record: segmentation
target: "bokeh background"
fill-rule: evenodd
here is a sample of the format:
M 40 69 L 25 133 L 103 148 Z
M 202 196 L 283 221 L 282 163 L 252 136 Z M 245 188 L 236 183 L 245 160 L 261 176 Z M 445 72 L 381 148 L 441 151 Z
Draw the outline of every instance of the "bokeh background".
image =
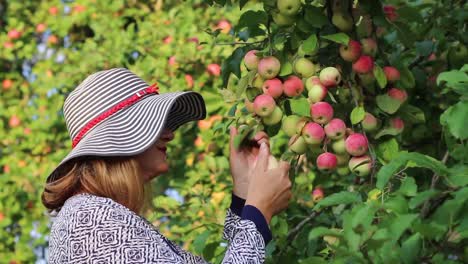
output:
M 0 263 L 45 263 L 47 241 L 50 221 L 40 201 L 40 195 L 47 175 L 72 147 L 64 122 L 62 108 L 65 97 L 87 76 L 93 72 L 114 67 L 126 67 L 150 83 L 158 82 L 161 92 L 187 90 L 199 91 L 207 101 L 208 118 L 199 124 L 194 122 L 179 129 L 174 140 L 167 149 L 172 171 L 154 182 L 155 197 L 152 209 L 145 213 L 148 219 L 158 225 L 163 233 L 198 254 L 207 253 L 207 259 L 216 258 L 221 252 L 220 241 L 225 211 L 230 199 L 224 199 L 229 191 L 228 159 L 221 153 L 227 150 L 227 136 L 222 134 L 214 135 L 209 128 L 218 122 L 226 107 L 218 90 L 222 83 L 220 76 L 222 60 L 233 50 L 230 46 L 214 46 L 211 31 L 219 30 L 218 41 L 230 40 L 231 23 L 239 16 L 239 8 L 212 7 L 197 0 L 183 1 L 125 1 L 121 0 L 39 1 L 0 0 L 0 69 L 1 88 L 0 111 Z
M 266 249 L 267 263 L 466 263 L 468 259 L 468 133 L 467 125 L 468 109 L 467 3 L 462 0 L 301 0 L 299 14 L 284 17 L 274 0 L 0 0 L 0 263 L 46 263 L 50 218 L 39 200 L 47 176 L 71 149 L 71 142 L 64 122 L 62 108 L 66 96 L 91 73 L 115 67 L 127 67 L 149 83 L 158 83 L 161 92 L 191 90 L 201 93 L 207 104 L 208 118 L 180 127 L 167 149 L 171 171 L 152 183 L 154 198 L 144 215 L 170 239 L 212 263 L 221 263 L 227 245 L 221 238 L 226 209 L 229 205 L 232 186 L 229 172 L 227 127 L 232 124 L 261 123 L 261 119 L 249 113 L 244 104 L 244 91 L 256 72 L 247 70 L 243 63 L 244 54 L 251 49 L 259 49 L 261 56 L 274 55 L 281 59 L 280 79 L 298 73 L 293 67 L 297 58 L 305 57 L 318 63 L 318 68 L 333 66 L 341 71 L 343 82 L 330 90 L 325 100 L 333 105 L 336 117 L 343 119 L 349 128 L 358 131 L 365 111 L 371 112 L 383 122 L 396 116 L 404 120 L 404 129 L 397 132 L 384 126 L 369 134 L 374 162 L 372 173 L 367 177 L 358 177 L 349 171 L 325 173 L 317 171 L 316 156 L 326 149 L 328 143 L 302 155 L 295 155 L 293 198 L 287 211 L 272 219 L 270 226 L 274 237 Z M 363 84 L 348 62 L 340 57 L 339 48 L 351 39 L 361 41 L 371 37 L 379 44 L 371 84 Z M 299 115 L 310 119 L 310 103 L 302 96 L 280 98 L 285 115 Z M 289 138 L 279 126 L 265 126 L 272 143 L 272 153 L 278 158 L 287 152 Z M 407 92 L 405 104 L 389 105 L 376 99 L 394 86 Z M 380 67 L 395 66 L 401 73 L 401 79 L 395 83 L 388 82 Z M 359 103 L 352 93 L 354 88 L 363 93 Z M 344 12 L 352 24 L 336 20 Z M 315 54 L 301 54 L 300 47 L 306 47 Z M 316 190 L 323 191 L 314 198 Z

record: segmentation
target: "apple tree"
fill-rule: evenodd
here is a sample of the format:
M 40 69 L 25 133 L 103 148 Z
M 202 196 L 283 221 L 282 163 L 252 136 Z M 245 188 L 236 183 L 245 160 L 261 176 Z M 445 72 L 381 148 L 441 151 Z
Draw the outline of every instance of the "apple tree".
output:
M 354 263 L 460 263 L 468 261 L 468 186 L 468 126 L 466 120 L 468 116 L 468 63 L 466 24 L 467 13 L 464 1 L 363 1 L 300 0 L 248 1 L 206 0 L 216 6 L 239 7 L 243 12 L 233 30 L 231 44 L 235 49 L 222 65 L 223 88 L 220 92 L 231 107 L 220 124 L 213 129 L 215 133 L 224 134 L 230 125 L 238 125 L 240 134 L 236 139 L 236 147 L 246 143 L 256 131 L 265 130 L 271 138 L 272 152 L 275 157 L 290 161 L 294 166 L 290 173 L 294 183 L 294 196 L 287 211 L 272 219 L 271 226 L 274 238 L 268 246 L 268 263 L 320 263 L 325 262 Z M 215 44 L 217 36 L 213 34 Z

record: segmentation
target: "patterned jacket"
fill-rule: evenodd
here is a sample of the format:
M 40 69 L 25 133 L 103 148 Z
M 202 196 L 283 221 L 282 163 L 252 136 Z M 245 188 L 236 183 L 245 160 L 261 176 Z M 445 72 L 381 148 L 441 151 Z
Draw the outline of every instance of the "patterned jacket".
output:
M 116 263 L 208 263 L 200 257 L 183 250 L 180 246 L 168 240 L 148 221 L 122 205 L 108 198 L 100 197 L 89 194 L 79 194 L 68 199 L 53 221 L 49 243 L 49 263 L 91 263 L 95 264 Z M 265 255 L 265 247 L 271 238 L 271 234 L 263 215 L 253 206 L 244 206 L 245 201 L 233 195 L 233 202 L 227 211 L 223 234 L 223 238 L 228 241 L 228 247 L 222 263 L 263 263 Z

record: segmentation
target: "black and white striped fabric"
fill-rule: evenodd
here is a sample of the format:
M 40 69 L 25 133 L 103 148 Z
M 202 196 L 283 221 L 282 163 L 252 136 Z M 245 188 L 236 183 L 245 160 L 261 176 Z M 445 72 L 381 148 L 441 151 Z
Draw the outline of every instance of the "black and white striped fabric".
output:
M 49 243 L 49 263 L 53 264 L 72 263 L 97 263 L 101 264 L 108 263 L 116 264 L 131 263 L 178 263 L 207 264 L 205 260 L 186 251 L 166 238 L 148 221 L 132 212 L 124 206 L 108 198 L 100 197 L 89 194 L 80 194 L 69 198 L 53 221 Z M 242 219 L 228 209 L 224 227 L 223 238 L 228 239 L 228 247 L 222 263 L 249 263 L 254 264 L 263 263 L 265 256 L 265 244 L 262 236 L 252 221 Z
M 174 131 L 181 125 L 187 122 L 204 119 L 206 115 L 205 103 L 201 95 L 195 92 L 188 91 L 186 92 L 172 92 L 161 94 L 151 94 L 145 95 L 136 103 L 119 111 L 103 120 L 85 134 L 81 140 L 49 176 L 47 180 L 49 182 L 57 179 L 64 174 L 59 168 L 71 159 L 83 156 L 127 156 L 139 154 L 145 150 L 155 142 L 164 128 Z M 139 92 L 149 87 L 147 83 L 128 69 L 122 68 L 116 68 L 95 73 L 89 76 L 66 98 L 63 108 L 66 124 L 72 140 L 76 137 L 86 124 L 121 102 L 133 96 Z

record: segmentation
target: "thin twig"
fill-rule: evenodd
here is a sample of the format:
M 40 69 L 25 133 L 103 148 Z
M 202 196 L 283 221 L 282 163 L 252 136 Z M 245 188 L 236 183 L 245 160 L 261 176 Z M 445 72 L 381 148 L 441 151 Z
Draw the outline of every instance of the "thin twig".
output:
M 429 209 L 430 203 L 430 199 L 426 200 L 422 208 L 421 212 L 421 216 L 424 218 L 426 215 Z M 431 185 L 430 189 L 435 189 L 435 186 L 440 176 L 435 173 L 434 173 L 432 177 Z M 442 162 L 444 165 L 447 161 L 449 156 L 449 151 L 447 150 L 444 155 L 442 159 Z
M 262 43 L 265 41 L 263 39 L 262 41 L 246 42 L 239 42 L 223 43 L 216 43 L 213 45 L 250 45 Z
M 314 210 L 311 214 L 304 219 L 298 224 L 297 223 L 296 227 L 289 231 L 287 235 L 287 240 L 293 240 L 297 234 L 305 224 L 317 216 L 319 213 L 315 211 Z

